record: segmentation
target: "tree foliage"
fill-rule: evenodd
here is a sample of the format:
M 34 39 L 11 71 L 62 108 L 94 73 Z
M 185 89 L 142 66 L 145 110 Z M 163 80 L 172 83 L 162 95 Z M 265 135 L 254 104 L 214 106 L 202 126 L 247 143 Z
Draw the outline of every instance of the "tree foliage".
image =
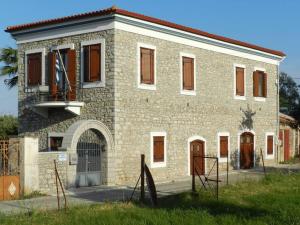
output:
M 281 111 L 283 108 L 285 112 L 300 121 L 300 97 L 299 90 L 300 92 L 299 86 L 289 75 L 281 71 L 280 76 L 279 84 L 280 104 Z
M 18 123 L 17 118 L 10 115 L 3 115 L 5 116 L 0 116 L 0 139 L 6 138 L 11 135 L 17 135 L 18 133 Z
M 4 80 L 5 84 L 10 88 L 12 88 L 16 86 L 18 81 L 18 77 L 17 73 L 18 69 L 18 54 L 17 49 L 15 49 L 11 47 L 6 47 L 8 48 L 4 48 L 0 49 L 0 63 L 1 61 L 4 65 L 0 68 L 0 75 L 6 76 L 10 77 Z

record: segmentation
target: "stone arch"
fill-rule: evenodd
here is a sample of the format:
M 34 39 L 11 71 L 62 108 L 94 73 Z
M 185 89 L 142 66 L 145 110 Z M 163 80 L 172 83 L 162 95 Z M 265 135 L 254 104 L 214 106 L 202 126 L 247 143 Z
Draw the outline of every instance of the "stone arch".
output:
M 71 152 L 75 152 L 76 150 L 77 143 L 80 137 L 86 130 L 90 129 L 94 129 L 99 131 L 105 137 L 107 144 L 107 151 L 109 152 L 113 151 L 114 147 L 114 144 L 113 137 L 110 131 L 106 125 L 99 121 L 95 120 L 80 120 L 71 125 L 64 135 L 63 143 L 62 144 L 62 148 L 66 149 Z
M 114 142 L 113 137 L 108 127 L 103 123 L 99 121 L 95 120 L 80 120 L 71 125 L 65 133 L 63 139 L 62 148 L 66 149 L 68 153 L 73 154 L 77 154 L 77 144 L 81 136 L 84 132 L 88 130 L 93 129 L 99 132 L 104 136 L 106 143 L 106 147 L 105 152 L 106 150 L 105 158 L 106 168 L 104 172 L 105 173 L 102 185 L 103 184 L 108 185 L 115 185 L 114 158 L 115 153 L 114 148 Z M 76 165 L 68 165 L 68 187 L 75 186 L 76 182 Z

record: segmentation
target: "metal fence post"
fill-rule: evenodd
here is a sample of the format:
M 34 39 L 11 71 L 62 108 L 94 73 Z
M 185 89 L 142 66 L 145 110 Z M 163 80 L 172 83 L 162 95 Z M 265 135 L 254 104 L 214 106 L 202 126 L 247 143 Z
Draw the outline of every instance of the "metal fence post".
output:
M 229 182 L 229 155 L 227 150 L 227 175 L 226 173 L 227 177 L 226 183 L 228 186 Z
M 195 192 L 196 191 L 195 182 L 195 174 L 194 159 L 194 154 L 192 157 L 192 191 Z
M 217 156 L 216 160 L 217 158 L 217 191 L 216 189 L 217 193 L 217 199 L 218 201 L 219 189 L 219 159 Z
M 141 156 L 141 185 L 140 200 L 143 201 L 144 201 L 145 197 L 145 177 L 144 179 L 145 171 L 145 156 L 143 153 Z

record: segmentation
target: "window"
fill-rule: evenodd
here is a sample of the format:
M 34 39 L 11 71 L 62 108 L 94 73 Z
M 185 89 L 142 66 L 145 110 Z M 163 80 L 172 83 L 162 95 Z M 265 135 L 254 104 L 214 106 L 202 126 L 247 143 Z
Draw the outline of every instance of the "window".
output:
M 45 49 L 35 49 L 31 50 L 25 51 L 25 91 L 29 91 L 32 89 L 38 88 L 41 91 L 48 91 L 47 87 L 45 85 Z
M 151 167 L 162 167 L 166 166 L 166 133 L 164 132 L 152 132 L 151 135 Z
M 154 50 L 150 49 L 142 48 L 140 50 L 140 67 L 141 83 L 144 84 L 154 84 Z
M 230 154 L 229 147 L 229 133 L 227 132 L 222 132 L 218 133 L 218 152 L 219 162 L 227 162 L 227 158 Z
M 101 44 L 96 44 L 94 45 L 88 45 L 83 47 L 84 51 L 84 65 L 83 63 L 84 69 L 84 82 L 90 82 L 101 81 Z
M 267 74 L 263 71 L 259 70 L 255 70 L 253 74 L 253 96 L 256 97 L 261 97 L 266 98 L 267 96 Z
M 40 53 L 34 53 L 32 54 L 28 54 L 27 57 L 27 85 L 30 86 L 41 85 L 41 73 L 42 67 L 41 62 L 42 54 Z
M 195 84 L 196 80 L 195 79 L 195 56 L 190 54 L 181 53 L 181 94 L 194 95 L 196 94 L 195 89 L 196 91 Z
M 245 100 L 245 66 L 241 65 L 234 65 L 234 77 L 235 83 L 234 87 L 235 87 L 234 93 L 235 99 L 238 99 Z
M 81 80 L 83 85 L 82 86 L 83 88 L 87 88 L 104 87 L 105 85 L 105 40 L 103 39 L 99 39 L 95 40 L 85 41 L 81 42 Z
M 50 137 L 50 143 L 49 150 L 52 151 L 59 151 L 62 146 L 63 137 Z
M 138 87 L 142 89 L 154 90 L 157 88 L 155 87 L 156 81 L 156 65 L 155 67 L 156 59 L 155 60 L 156 56 L 155 50 L 156 52 L 156 47 L 154 46 L 138 43 Z
M 49 77 L 50 93 L 53 100 L 59 100 L 66 99 L 70 101 L 76 100 L 76 71 L 76 50 L 68 48 L 63 48 L 57 47 L 52 49 L 48 56 L 49 60 Z M 67 76 L 65 73 L 66 70 Z
M 273 159 L 274 157 L 274 133 L 266 133 L 266 159 Z

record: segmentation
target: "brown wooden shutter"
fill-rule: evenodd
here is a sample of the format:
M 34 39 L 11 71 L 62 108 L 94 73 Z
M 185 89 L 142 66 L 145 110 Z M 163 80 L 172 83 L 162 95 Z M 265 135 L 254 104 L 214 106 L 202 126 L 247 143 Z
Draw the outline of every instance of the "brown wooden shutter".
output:
M 153 153 L 153 161 L 156 162 L 163 162 L 164 160 L 164 137 L 160 137 L 156 136 L 158 137 L 153 137 L 153 143 L 154 141 L 153 148 L 154 146 Z
M 141 79 L 141 83 L 146 84 L 154 84 L 154 50 L 150 49 L 142 48 L 140 48 L 140 69 Z
M 267 154 L 272 155 L 273 153 L 273 136 L 267 136 Z
M 56 57 L 55 52 L 49 52 L 48 56 L 49 64 L 49 79 L 50 91 L 50 95 L 55 98 L 56 98 L 57 93 L 58 89 L 56 82 L 56 68 L 55 70 Z
M 72 49 L 69 49 L 67 53 L 68 60 L 67 71 L 68 78 L 71 86 L 71 91 L 69 90 L 67 94 L 68 99 L 69 101 L 73 101 L 76 100 L 76 51 Z
M 41 85 L 42 67 L 42 54 L 40 53 L 36 53 L 32 54 L 28 54 L 27 57 L 27 82 L 28 86 L 39 85 Z
M 241 68 L 237 67 L 236 70 L 236 95 L 243 96 L 244 96 L 244 68 Z
M 228 153 L 228 137 L 226 136 L 220 136 L 220 157 L 222 158 L 227 157 Z
M 90 46 L 85 46 L 83 47 L 84 55 L 84 66 L 83 64 L 84 68 L 84 82 L 90 82 Z
M 263 73 L 263 97 L 265 97 L 266 99 L 267 95 L 267 74 L 265 73 Z
M 259 95 L 259 72 L 257 71 L 256 70 L 253 74 L 253 95 L 254 97 L 258 97 Z
M 100 81 L 101 79 L 101 45 L 99 44 L 95 44 L 97 45 L 91 45 L 90 48 L 90 80 L 91 82 L 96 81 Z
M 194 59 L 192 58 L 184 57 L 182 58 L 183 64 L 183 89 L 186 90 L 194 90 Z

